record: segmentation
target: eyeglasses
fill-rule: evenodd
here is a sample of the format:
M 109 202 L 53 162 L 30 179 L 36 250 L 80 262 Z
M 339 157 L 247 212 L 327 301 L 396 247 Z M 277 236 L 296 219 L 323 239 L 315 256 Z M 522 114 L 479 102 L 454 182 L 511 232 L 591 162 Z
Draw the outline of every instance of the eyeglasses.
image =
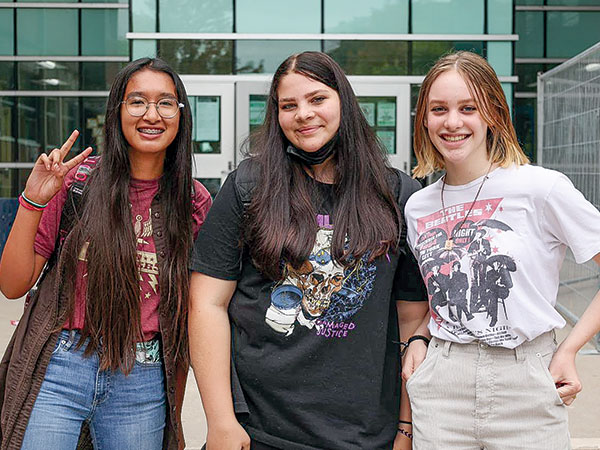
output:
M 131 97 L 120 103 L 125 104 L 127 110 L 130 115 L 136 117 L 140 117 L 146 114 L 151 104 L 154 104 L 159 115 L 164 119 L 172 118 L 177 115 L 179 109 L 184 108 L 185 104 L 177 102 L 175 99 L 169 98 L 165 98 L 161 99 L 156 102 L 149 102 L 145 97 Z

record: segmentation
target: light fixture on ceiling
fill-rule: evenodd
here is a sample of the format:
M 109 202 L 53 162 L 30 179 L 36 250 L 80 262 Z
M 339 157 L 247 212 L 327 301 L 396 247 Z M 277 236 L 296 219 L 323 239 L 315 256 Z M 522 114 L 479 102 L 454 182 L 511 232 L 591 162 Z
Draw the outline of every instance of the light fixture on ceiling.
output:
M 585 66 L 585 70 L 588 72 L 592 72 L 600 70 L 600 63 L 590 63 Z
M 43 68 L 48 69 L 55 69 L 57 66 L 56 62 L 47 60 L 45 61 L 38 61 L 37 64 Z

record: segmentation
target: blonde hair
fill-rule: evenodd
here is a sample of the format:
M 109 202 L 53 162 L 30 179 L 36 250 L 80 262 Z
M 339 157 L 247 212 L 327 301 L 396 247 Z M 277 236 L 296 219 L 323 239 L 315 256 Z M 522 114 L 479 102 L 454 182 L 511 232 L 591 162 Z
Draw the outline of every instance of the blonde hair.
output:
M 430 70 L 423 81 L 418 98 L 414 126 L 414 149 L 418 164 L 413 170 L 413 177 L 424 177 L 434 172 L 445 168 L 444 160 L 431 141 L 425 124 L 427 115 L 429 92 L 434 81 L 443 73 L 450 70 L 456 70 L 464 80 L 475 101 L 481 116 L 488 126 L 487 137 L 487 149 L 491 162 L 506 167 L 514 163 L 520 165 L 530 162 L 518 143 L 505 95 L 497 76 L 493 69 L 483 57 L 468 51 L 458 51 L 441 57 Z

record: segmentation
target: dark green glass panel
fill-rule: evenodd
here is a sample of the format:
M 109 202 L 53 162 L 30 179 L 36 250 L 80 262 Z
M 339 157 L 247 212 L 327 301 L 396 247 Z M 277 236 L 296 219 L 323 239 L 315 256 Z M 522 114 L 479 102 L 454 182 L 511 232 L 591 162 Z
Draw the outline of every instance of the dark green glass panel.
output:
M 515 44 L 515 57 L 520 58 L 544 57 L 544 12 L 522 11 L 517 11 L 515 14 L 515 32 L 519 35 L 519 39 Z
M 536 154 L 535 148 L 536 130 L 536 98 L 514 98 L 514 118 L 513 120 L 519 143 L 522 147 L 525 153 L 530 158 L 531 162 L 535 162 Z
M 0 55 L 14 55 L 14 9 L 0 9 Z
M 104 148 L 104 136 L 103 131 L 107 98 L 101 97 L 89 97 L 81 99 L 83 110 L 83 118 L 80 129 L 82 133 L 80 140 L 82 140 L 81 148 L 83 149 L 89 146 L 93 148 L 94 153 L 101 153 Z
M 15 78 L 14 73 L 14 68 L 16 63 L 12 62 L 0 62 L 0 90 L 12 90 L 16 88 Z
M 78 11 L 74 9 L 17 9 L 17 55 L 51 55 L 56 56 L 61 55 L 77 55 L 79 50 L 78 28 Z
M 229 74 L 233 73 L 233 41 L 225 40 L 158 40 L 158 52 L 159 56 L 168 62 L 174 70 L 181 74 Z
M 321 47 L 320 41 L 296 41 L 288 40 L 282 41 L 244 40 L 236 42 L 236 73 L 274 73 L 279 65 L 290 55 L 310 50 L 316 51 L 320 51 Z
M 409 43 L 401 41 L 325 41 L 325 52 L 329 54 L 333 59 L 337 61 L 348 75 L 408 75 L 409 62 L 408 49 Z
M 16 198 L 24 189 L 28 177 L 32 169 L 28 169 L 2 168 L 4 169 L 0 169 L 0 197 L 7 198 Z
M 81 63 L 82 81 L 82 90 L 110 90 L 111 85 L 116 75 L 127 63 L 125 62 L 86 62 Z
M 124 9 L 109 9 L 85 10 L 81 10 L 81 51 L 83 55 L 110 56 L 128 56 L 129 52 L 128 40 L 124 36 L 128 30 L 128 10 Z
M 547 57 L 551 57 L 570 58 L 590 47 L 600 41 L 600 12 L 564 12 L 547 12 L 547 32 L 546 36 L 547 42 Z
M 14 134 L 12 130 L 12 124 L 15 111 L 14 105 L 15 99 L 14 97 L 0 97 L 0 162 L 10 162 L 14 161 L 14 155 L 15 141 Z
M 77 62 L 68 62 L 45 60 L 46 61 L 24 62 L 18 62 L 18 87 L 22 90 L 79 90 L 79 67 Z
M 455 42 L 447 41 L 416 41 L 412 43 L 412 67 L 411 75 L 425 75 L 437 60 L 443 55 L 453 50 L 464 50 L 473 52 L 483 56 L 484 42 L 475 42 L 459 41 Z

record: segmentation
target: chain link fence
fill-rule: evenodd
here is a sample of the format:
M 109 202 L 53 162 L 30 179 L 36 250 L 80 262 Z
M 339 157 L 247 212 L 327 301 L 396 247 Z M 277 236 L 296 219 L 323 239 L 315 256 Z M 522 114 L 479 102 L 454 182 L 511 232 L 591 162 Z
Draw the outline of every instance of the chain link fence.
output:
M 600 41 L 599 43 L 546 73 L 538 75 L 537 94 L 537 163 L 542 166 L 560 171 L 569 177 L 574 184 L 596 208 L 600 208 Z M 570 324 L 574 324 L 588 305 L 600 286 L 600 270 L 593 261 L 580 265 L 576 264 L 572 255 L 568 252 L 562 269 L 559 296 L 557 308 Z M 600 333 L 594 337 L 592 344 L 600 354 Z

